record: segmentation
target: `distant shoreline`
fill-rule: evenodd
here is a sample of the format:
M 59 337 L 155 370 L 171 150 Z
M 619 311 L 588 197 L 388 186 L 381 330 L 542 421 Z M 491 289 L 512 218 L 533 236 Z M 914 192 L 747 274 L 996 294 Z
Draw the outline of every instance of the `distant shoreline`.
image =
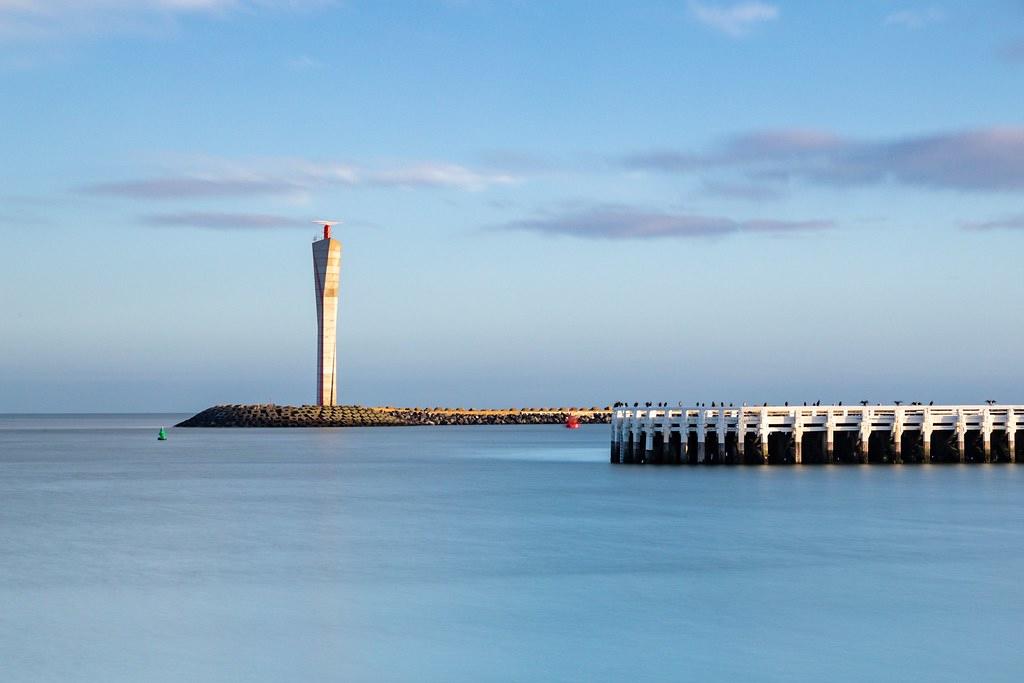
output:
M 180 427 L 229 428 L 251 427 L 268 428 L 399 426 L 490 425 L 562 424 L 572 415 L 582 424 L 609 424 L 611 417 L 611 409 L 598 407 L 582 408 L 573 407 L 506 409 L 423 408 L 371 407 L 351 405 L 343 406 L 286 406 L 271 404 L 229 404 L 210 407 L 174 426 Z

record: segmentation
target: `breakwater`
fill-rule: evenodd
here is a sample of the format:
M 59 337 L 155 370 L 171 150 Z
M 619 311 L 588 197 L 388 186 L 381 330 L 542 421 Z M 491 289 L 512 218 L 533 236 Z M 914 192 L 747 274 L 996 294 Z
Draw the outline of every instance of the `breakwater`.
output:
M 417 426 L 467 425 L 563 424 L 570 415 L 575 415 L 580 423 L 610 423 L 611 408 L 592 407 L 588 408 L 565 407 L 561 408 L 486 409 L 444 408 L 401 408 L 389 406 L 371 407 L 353 405 L 333 406 L 286 406 L 271 404 L 226 404 L 211 407 L 176 425 L 178 427 L 259 427 L 263 428 L 296 427 Z

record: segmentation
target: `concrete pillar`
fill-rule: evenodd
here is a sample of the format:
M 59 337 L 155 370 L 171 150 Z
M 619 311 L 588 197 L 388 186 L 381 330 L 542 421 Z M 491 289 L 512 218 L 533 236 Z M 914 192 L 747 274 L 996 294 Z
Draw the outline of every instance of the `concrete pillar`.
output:
M 650 463 L 654 462 L 654 448 L 653 444 L 654 438 L 654 431 L 648 426 L 645 435 L 645 449 L 643 463 Z
M 744 412 L 742 407 L 738 409 L 737 418 L 737 448 L 738 460 L 740 464 L 744 464 L 745 448 L 745 441 L 746 431 L 744 419 Z
M 674 464 L 674 460 L 672 456 L 671 441 L 671 437 L 672 433 L 669 428 L 670 423 L 666 415 L 665 428 L 662 433 L 662 440 L 660 458 L 662 464 Z
M 724 428 L 720 428 L 716 433 L 718 442 L 717 449 L 718 461 L 721 465 L 725 463 L 726 453 L 726 432 Z
M 633 464 L 644 464 L 645 444 L 645 436 L 644 432 L 641 428 L 637 427 L 634 433 Z
M 892 434 L 891 438 L 893 439 L 894 449 L 894 464 L 902 464 L 902 439 L 903 433 L 904 415 L 902 407 L 896 407 L 895 416 Z
M 762 407 L 760 411 L 758 432 L 759 436 L 762 464 L 769 464 L 769 442 L 768 419 L 768 413 L 766 408 Z
M 966 455 L 965 450 L 966 418 L 962 410 L 958 409 L 956 432 L 957 437 L 959 462 L 964 464 Z
M 802 443 L 803 431 L 794 431 L 794 461 L 796 465 L 802 464 Z
M 613 464 L 620 464 L 619 455 L 621 436 L 621 431 L 618 417 L 613 414 L 612 423 L 612 432 L 610 448 L 610 462 Z
M 924 416 L 922 426 L 923 452 L 923 463 L 931 463 L 931 451 L 933 431 L 931 419 L 930 408 L 926 407 L 924 410 Z
M 835 421 L 833 408 L 828 408 L 827 413 L 826 430 L 824 434 L 825 443 L 824 447 L 826 464 L 835 464 L 834 447 L 834 433 Z
M 697 439 L 698 443 L 697 462 L 700 464 L 704 464 L 706 457 L 705 443 L 706 431 L 706 411 L 702 408 L 698 411 L 697 426 Z
M 992 463 L 991 440 L 993 429 L 993 424 L 990 409 L 986 407 L 983 411 L 982 422 L 983 454 L 983 459 L 985 463 Z
M 1016 425 L 1016 418 L 1014 410 L 1013 408 L 1007 409 L 1006 425 L 1006 429 L 1008 440 L 1009 462 L 1016 464 L 1016 451 L 1015 447 Z
M 869 464 L 870 439 L 872 428 L 873 417 L 871 409 L 865 406 L 862 411 L 860 429 L 859 433 L 860 437 L 860 460 L 861 464 Z

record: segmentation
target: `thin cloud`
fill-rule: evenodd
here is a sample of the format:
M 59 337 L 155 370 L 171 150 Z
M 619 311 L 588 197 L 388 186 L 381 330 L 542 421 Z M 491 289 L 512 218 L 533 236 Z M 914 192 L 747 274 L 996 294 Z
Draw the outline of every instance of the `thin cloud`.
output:
M 301 190 L 301 186 L 286 181 L 191 177 L 162 177 L 149 179 L 89 184 L 80 189 L 89 194 L 142 199 L 183 199 L 278 195 L 294 193 Z
M 1019 39 L 1005 44 L 998 50 L 998 56 L 1004 61 L 1011 63 L 1024 63 L 1024 39 Z
M 144 32 L 173 26 L 177 18 L 188 15 L 226 16 L 233 13 L 269 10 L 298 10 L 331 4 L 331 0 L 0 0 L 0 41 L 6 42 L 43 40 L 62 37 L 132 32 Z
M 214 170 L 165 176 L 88 184 L 78 188 L 88 194 L 140 199 L 168 200 L 257 196 L 303 195 L 317 189 L 336 187 L 355 187 L 448 189 L 479 191 L 494 185 L 517 183 L 518 177 L 506 173 L 477 171 L 457 164 L 433 162 L 406 163 L 382 168 L 373 168 L 347 164 L 318 163 L 293 160 L 271 160 L 248 165 L 235 162 L 218 162 Z M 276 168 L 276 172 L 264 171 L 263 167 Z
M 397 187 L 456 188 L 466 190 L 480 190 L 492 185 L 512 184 L 517 179 L 509 174 L 498 172 L 489 173 L 475 171 L 459 165 L 451 164 L 425 163 L 361 174 L 361 182 L 384 187 Z
M 295 218 L 269 214 L 202 212 L 184 212 L 180 213 L 167 213 L 144 216 L 141 220 L 150 225 L 164 227 L 189 227 L 222 230 L 235 230 L 310 227 L 309 221 Z
M 736 220 L 726 217 L 645 210 L 627 206 L 606 204 L 561 212 L 545 213 L 531 218 L 508 222 L 492 227 L 497 230 L 534 232 L 538 234 L 604 240 L 633 240 L 702 238 L 719 237 L 737 234 L 799 234 L 820 231 L 834 227 L 834 222 L 827 220 Z
M 780 13 L 779 8 L 775 5 L 755 0 L 724 5 L 710 4 L 696 0 L 691 0 L 688 5 L 691 13 L 699 22 L 726 35 L 736 38 L 746 35 L 757 25 L 778 19 Z
M 1006 218 L 986 221 L 974 222 L 964 222 L 960 224 L 963 229 L 972 231 L 1011 230 L 1024 230 L 1024 214 Z
M 763 201 L 779 199 L 784 195 L 778 188 L 772 185 L 749 182 L 735 183 L 709 180 L 704 182 L 702 188 L 703 195 L 753 201 Z
M 887 26 L 897 26 L 913 30 L 921 29 L 928 25 L 940 22 L 945 20 L 946 16 L 944 11 L 935 7 L 927 7 L 929 8 L 906 9 L 892 12 L 886 16 L 883 23 Z
M 862 185 L 887 181 L 918 187 L 978 191 L 1018 191 L 1024 189 L 1024 127 L 993 128 L 907 137 L 877 141 L 850 139 L 827 133 L 799 130 L 768 131 L 736 136 L 711 152 L 700 154 L 670 150 L 657 150 L 625 156 L 618 161 L 626 168 L 656 172 L 685 174 L 725 168 L 739 171 L 754 181 L 776 181 L 794 179 L 844 186 Z
M 308 55 L 300 55 L 287 60 L 287 65 L 292 69 L 301 71 L 304 70 L 312 70 L 321 68 L 324 65 L 322 61 Z

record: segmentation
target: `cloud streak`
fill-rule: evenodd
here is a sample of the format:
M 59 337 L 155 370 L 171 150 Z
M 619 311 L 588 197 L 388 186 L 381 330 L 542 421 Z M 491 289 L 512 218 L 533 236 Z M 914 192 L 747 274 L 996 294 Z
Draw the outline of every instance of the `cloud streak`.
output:
M 278 160 L 250 165 L 223 162 L 218 169 L 153 177 L 87 184 L 78 189 L 88 194 L 132 199 L 171 200 L 264 196 L 299 195 L 318 189 L 337 187 L 360 187 L 426 189 L 452 189 L 466 191 L 479 191 L 494 185 L 504 185 L 518 182 L 518 177 L 498 171 L 491 172 L 479 171 L 456 164 L 436 162 L 416 162 L 381 168 L 372 168 L 349 164 L 324 164 L 291 160 Z M 263 171 L 262 167 L 272 167 L 275 171 Z
M 966 230 L 973 231 L 1014 230 L 1024 230 L 1024 214 L 1006 218 L 993 220 L 976 222 L 972 221 L 961 223 L 961 227 Z
M 525 231 L 548 235 L 603 240 L 648 240 L 722 237 L 737 234 L 802 234 L 834 228 L 834 222 L 827 220 L 813 220 L 795 221 L 770 219 L 736 220 L 727 217 L 645 210 L 621 205 L 603 204 L 560 212 L 546 213 L 530 218 L 505 223 L 491 228 L 506 231 Z
M 751 180 L 766 182 L 793 179 L 842 186 L 891 182 L 918 187 L 972 191 L 1018 191 L 1024 189 L 1024 127 L 1004 127 L 908 137 L 877 141 L 844 138 L 828 132 L 796 129 L 755 132 L 734 137 L 710 152 L 698 154 L 673 150 L 656 150 L 625 156 L 618 161 L 625 168 L 664 173 L 687 174 L 719 169 L 739 170 Z
M 702 24 L 731 37 L 736 38 L 745 36 L 757 25 L 778 19 L 779 11 L 777 6 L 756 0 L 722 5 L 710 4 L 697 0 L 691 0 L 688 5 L 691 15 Z
M 162 27 L 172 25 L 175 18 L 187 15 L 225 16 L 231 13 L 262 10 L 296 10 L 330 4 L 331 0 L 0 0 L 0 41 L 5 42 L 39 40 L 74 35 L 89 35 L 151 30 L 153 26 Z
M 222 230 L 266 229 L 281 228 L 310 227 L 309 221 L 279 215 L 255 213 L 190 212 L 189 212 L 145 215 L 142 219 L 148 225 L 163 227 L 187 227 Z
M 908 29 L 915 30 L 923 28 L 928 25 L 940 22 L 945 19 L 945 14 L 941 9 L 934 7 L 911 9 L 906 9 L 892 12 L 886 16 L 883 23 L 887 26 L 899 26 Z
M 998 55 L 1003 61 L 1011 63 L 1024 63 L 1024 39 L 1019 39 L 1005 44 L 998 50 Z

